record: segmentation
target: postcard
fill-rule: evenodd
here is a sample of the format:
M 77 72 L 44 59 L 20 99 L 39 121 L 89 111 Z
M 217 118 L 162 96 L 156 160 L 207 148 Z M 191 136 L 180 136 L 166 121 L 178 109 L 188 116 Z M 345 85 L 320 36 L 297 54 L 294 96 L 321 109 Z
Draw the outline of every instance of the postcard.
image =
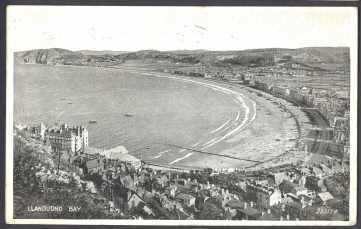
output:
M 356 223 L 357 159 L 357 7 L 188 7 L 74 6 L 12 6 L 7 7 L 7 74 L 6 155 L 6 222 L 12 224 L 165 225 L 224 226 L 247 225 L 352 225 Z

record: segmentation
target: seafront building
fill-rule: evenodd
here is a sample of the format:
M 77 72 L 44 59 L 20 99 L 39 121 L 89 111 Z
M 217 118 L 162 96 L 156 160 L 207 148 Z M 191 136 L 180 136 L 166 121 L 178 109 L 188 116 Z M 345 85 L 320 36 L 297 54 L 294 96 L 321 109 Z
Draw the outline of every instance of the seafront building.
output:
M 76 126 L 68 127 L 67 124 L 62 124 L 59 128 L 47 129 L 44 134 L 44 140 L 49 142 L 54 152 L 65 151 L 70 152 L 76 154 L 83 152 L 88 145 L 88 132 L 86 128 L 81 126 Z
M 34 138 L 41 138 L 39 139 L 44 140 L 45 136 L 46 126 L 42 123 L 38 124 L 40 125 L 30 127 L 29 132 L 30 132 L 30 136 Z

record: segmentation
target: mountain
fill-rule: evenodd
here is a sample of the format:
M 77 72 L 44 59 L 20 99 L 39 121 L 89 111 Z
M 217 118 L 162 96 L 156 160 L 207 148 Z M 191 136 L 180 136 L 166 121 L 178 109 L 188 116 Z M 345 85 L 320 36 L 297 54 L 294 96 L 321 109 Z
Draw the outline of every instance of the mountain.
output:
M 201 64 L 219 66 L 228 66 L 232 65 L 245 66 L 271 66 L 280 61 L 292 61 L 315 67 L 326 69 L 332 69 L 349 64 L 349 48 L 345 47 L 308 47 L 296 49 L 273 48 L 263 49 L 254 49 L 235 51 L 223 51 L 191 50 L 162 51 L 154 50 L 143 50 L 134 52 L 112 51 L 95 51 L 89 50 L 73 51 L 57 48 L 32 50 L 15 53 L 16 62 L 23 63 L 50 64 L 51 65 L 59 64 L 64 65 L 76 65 L 105 66 L 121 64 L 125 62 L 135 60 L 148 63 L 152 62 L 156 63 L 160 61 L 172 63 L 195 64 Z

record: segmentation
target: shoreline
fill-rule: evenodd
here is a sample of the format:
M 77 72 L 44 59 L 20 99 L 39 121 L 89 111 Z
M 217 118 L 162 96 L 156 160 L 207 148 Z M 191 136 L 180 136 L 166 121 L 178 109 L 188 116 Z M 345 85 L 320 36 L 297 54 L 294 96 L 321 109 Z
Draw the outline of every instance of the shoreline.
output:
M 230 82 L 218 80 L 210 79 L 199 78 L 187 76 L 182 76 L 184 75 L 179 76 L 171 74 L 166 74 L 171 76 L 168 78 L 174 78 L 177 80 L 194 81 L 202 83 L 207 82 L 216 83 L 216 86 L 223 87 L 222 83 L 233 87 L 237 87 L 237 89 L 244 89 L 248 91 L 252 91 L 254 93 L 261 93 L 263 96 L 268 98 L 272 102 L 276 102 L 282 106 L 282 110 L 290 114 L 293 119 L 298 132 L 297 136 L 297 140 L 293 146 L 291 150 L 286 150 L 282 153 L 255 165 L 251 165 L 242 168 L 253 168 L 253 170 L 257 168 L 254 166 L 261 167 L 256 169 L 263 169 L 267 168 L 279 166 L 280 165 L 270 165 L 264 166 L 266 164 L 279 159 L 286 156 L 290 156 L 291 152 L 294 152 L 299 145 L 302 138 L 306 134 L 306 130 L 300 126 L 300 122 L 293 112 L 291 107 L 294 106 L 290 102 L 282 98 L 280 98 L 266 92 L 249 87 L 243 85 L 241 88 L 239 84 Z M 153 73 L 141 72 L 145 70 L 141 68 L 140 74 L 149 75 L 153 76 L 155 73 L 160 75 L 155 77 L 168 77 L 163 75 L 163 72 L 151 71 Z M 173 166 L 174 168 L 178 168 L 182 167 L 186 168 L 191 167 L 197 168 L 201 167 L 206 168 L 210 167 L 197 166 L 193 166 L 189 165 L 185 166 L 180 165 L 178 166 Z M 228 155 L 217 154 L 218 157 L 228 157 Z M 124 70 L 120 67 L 109 67 L 115 69 Z M 134 69 L 127 69 L 124 71 L 138 71 Z M 299 109 L 297 110 L 304 115 L 306 113 Z M 173 165 L 164 165 L 167 167 L 171 167 Z M 218 167 L 221 168 L 229 168 L 229 166 L 225 167 Z M 310 121 L 307 118 L 306 122 Z M 101 68 L 107 68 L 106 66 Z M 228 90 L 230 89 L 224 88 Z M 258 166 L 262 164 L 262 166 Z
M 210 79 L 206 79 L 202 78 L 200 79 L 193 77 L 186 76 L 182 76 L 178 77 L 177 75 L 169 74 L 165 74 L 162 72 L 153 71 L 149 71 L 145 72 L 145 69 L 141 69 L 139 73 L 146 75 L 152 75 L 156 74 L 161 76 L 158 77 L 163 77 L 172 78 L 176 80 L 188 81 L 195 82 L 199 84 L 205 84 L 205 82 L 211 83 L 215 83 L 217 85 L 211 85 L 213 86 L 224 89 L 232 94 L 236 91 L 227 89 L 226 85 L 234 87 L 237 87 L 237 92 L 235 92 L 244 95 L 238 91 L 239 89 L 243 91 L 243 87 L 247 91 L 251 91 L 264 94 L 264 95 L 272 100 L 269 102 L 284 100 L 282 101 L 287 102 L 286 100 L 279 98 L 265 92 L 248 87 L 244 86 L 240 86 L 239 84 L 234 83 L 225 81 Z M 122 66 L 118 67 L 110 66 L 104 67 L 88 66 L 60 65 L 56 65 L 62 67 L 77 67 L 84 68 L 94 67 L 98 69 L 106 69 L 104 70 L 112 69 L 130 71 L 135 70 L 127 68 L 122 70 Z M 244 125 L 249 126 L 246 119 L 245 122 L 240 128 L 240 132 L 244 132 L 242 130 Z M 171 167 L 183 167 L 183 165 L 178 165 L 174 166 L 171 164 L 164 166 Z M 281 153 L 271 158 L 277 158 L 283 155 L 285 153 Z M 222 141 L 226 141 L 228 136 L 218 142 L 213 143 L 216 144 Z M 296 117 L 293 117 L 297 126 L 298 119 Z M 186 167 L 190 167 L 199 168 L 200 166 L 189 166 L 185 166 Z M 220 151 L 217 157 L 222 157 L 221 153 Z M 210 166 L 201 166 L 208 169 Z M 298 132 L 298 140 L 301 134 Z M 239 135 L 239 133 L 235 133 L 235 135 Z M 247 97 L 249 100 L 249 96 L 244 96 Z M 229 168 L 231 166 L 225 166 Z M 236 156 L 235 154 L 231 156 Z M 284 106 L 287 108 L 287 105 Z M 34 64 L 37 65 L 39 64 Z M 298 143 L 299 139 L 297 142 Z M 274 159 L 269 159 L 272 160 Z

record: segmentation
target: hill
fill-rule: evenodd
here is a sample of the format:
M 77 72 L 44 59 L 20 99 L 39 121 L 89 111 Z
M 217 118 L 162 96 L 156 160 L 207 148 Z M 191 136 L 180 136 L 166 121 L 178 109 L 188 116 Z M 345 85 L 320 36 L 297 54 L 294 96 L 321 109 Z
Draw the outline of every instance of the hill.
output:
M 95 56 L 104 55 L 117 55 L 127 53 L 126 51 L 119 51 L 103 50 L 80 50 L 75 52 L 85 55 L 91 55 Z
M 47 64 L 79 64 L 79 61 L 85 58 L 83 54 L 64 49 L 57 48 L 54 48 L 50 49 L 39 49 L 21 52 L 16 53 L 15 56 L 16 60 L 23 63 Z
M 347 65 L 349 62 L 349 48 L 343 47 L 305 47 L 307 48 L 291 49 L 274 48 L 264 49 L 255 49 L 236 51 L 223 51 L 191 50 L 162 51 L 154 50 L 143 50 L 134 52 L 112 51 L 94 51 L 90 50 L 74 51 L 56 48 L 50 49 L 40 49 L 14 53 L 15 57 L 18 62 L 23 63 L 75 65 L 105 66 L 121 64 L 128 61 L 133 60 L 156 63 L 160 61 L 162 62 L 192 64 L 200 64 L 218 66 L 227 66 L 231 65 L 246 66 L 271 66 L 281 60 L 286 61 L 296 61 L 299 63 L 331 70 L 336 67 L 342 65 Z

